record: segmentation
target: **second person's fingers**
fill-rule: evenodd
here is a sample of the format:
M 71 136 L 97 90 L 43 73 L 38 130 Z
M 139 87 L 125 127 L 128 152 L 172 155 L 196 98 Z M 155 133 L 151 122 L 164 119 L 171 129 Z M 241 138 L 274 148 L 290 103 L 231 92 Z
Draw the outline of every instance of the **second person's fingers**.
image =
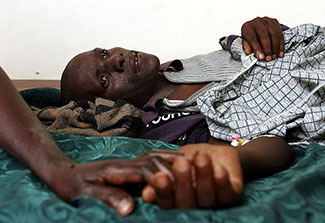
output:
M 144 202 L 150 203 L 154 203 L 156 200 L 156 192 L 153 186 L 152 186 L 148 184 L 148 185 L 145 186 L 142 191 L 142 198 Z
M 146 152 L 137 157 L 136 159 L 141 159 L 149 157 L 154 157 L 154 156 L 163 158 L 165 160 L 171 163 L 175 160 L 175 158 L 179 157 L 180 156 L 184 156 L 180 153 L 169 151 L 149 151 L 147 152 Z
M 122 216 L 126 216 L 130 214 L 133 211 L 134 207 L 134 203 L 131 196 L 129 194 L 122 190 L 118 188 L 107 186 L 101 185 L 97 185 L 91 184 L 93 185 L 90 185 L 84 190 L 82 195 L 86 195 L 101 200 L 106 203 L 112 207 Z

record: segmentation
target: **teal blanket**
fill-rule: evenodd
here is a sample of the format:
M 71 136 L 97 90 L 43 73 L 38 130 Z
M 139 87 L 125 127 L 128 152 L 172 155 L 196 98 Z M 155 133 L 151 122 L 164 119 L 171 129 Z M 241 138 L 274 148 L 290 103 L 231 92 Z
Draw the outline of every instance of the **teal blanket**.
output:
M 0 222 L 85 222 L 89 223 L 106 222 L 201 222 L 315 222 L 325 222 L 325 147 L 315 144 L 310 144 L 306 150 L 295 148 L 296 155 L 294 162 L 290 168 L 286 170 L 268 177 L 247 182 L 245 188 L 243 199 L 241 203 L 233 207 L 219 210 L 204 209 L 184 210 L 164 210 L 153 204 L 143 203 L 139 196 L 134 195 L 136 207 L 133 213 L 126 217 L 121 217 L 111 208 L 100 201 L 87 197 L 77 197 L 70 203 L 63 202 L 29 170 L 4 151 L 0 149 Z M 150 140 L 144 140 L 121 137 L 103 138 L 69 135 L 51 134 L 54 139 L 67 156 L 80 163 L 106 159 L 133 158 L 148 150 L 177 150 L 178 146 Z M 52 89 L 32 89 L 21 93 L 28 103 L 41 107 L 60 103 L 59 91 Z

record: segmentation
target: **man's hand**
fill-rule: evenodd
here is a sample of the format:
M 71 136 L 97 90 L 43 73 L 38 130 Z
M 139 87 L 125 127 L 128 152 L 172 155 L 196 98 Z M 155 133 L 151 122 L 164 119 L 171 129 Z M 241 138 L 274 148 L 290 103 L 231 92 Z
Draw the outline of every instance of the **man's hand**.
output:
M 168 209 L 171 208 L 178 208 L 185 209 L 201 207 L 202 208 L 213 208 L 232 203 L 240 199 L 243 191 L 243 180 L 239 157 L 237 150 L 230 146 L 203 144 L 192 144 L 181 147 L 179 151 L 185 154 L 187 158 L 183 157 L 178 157 L 174 160 L 172 169 L 173 175 L 173 179 L 163 172 L 156 173 L 153 182 L 149 185 L 145 187 L 142 193 L 143 200 L 147 202 L 156 202 L 160 207 Z
M 171 176 L 171 165 L 165 160 L 161 158 L 166 154 L 166 158 L 168 161 L 169 157 L 174 158 L 180 154 L 169 152 L 161 152 L 161 157 L 151 156 L 142 156 L 133 160 L 114 160 L 93 162 L 82 164 L 72 164 L 63 168 L 57 168 L 62 171 L 58 171 L 49 185 L 59 197 L 68 202 L 73 198 L 77 196 L 89 196 L 101 200 L 114 208 L 120 215 L 125 216 L 131 213 L 134 207 L 134 204 L 132 198 L 129 194 L 118 187 L 118 186 L 133 183 L 153 183 L 154 175 L 159 171 L 163 171 Z
M 243 24 L 241 31 L 243 39 L 243 48 L 247 56 L 253 52 L 258 60 L 263 60 L 270 61 L 279 57 L 283 57 L 284 53 L 284 40 L 281 26 L 277 20 L 272 18 L 264 17 L 262 18 L 258 17 L 254 19 Z

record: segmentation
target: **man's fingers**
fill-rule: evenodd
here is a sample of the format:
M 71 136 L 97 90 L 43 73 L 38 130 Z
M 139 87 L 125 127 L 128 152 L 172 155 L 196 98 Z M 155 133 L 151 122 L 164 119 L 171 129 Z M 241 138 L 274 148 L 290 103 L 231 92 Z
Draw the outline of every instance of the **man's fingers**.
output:
M 280 43 L 278 56 L 282 58 L 284 55 L 285 46 L 284 42 L 284 38 L 283 33 L 280 37 Z
M 272 45 L 269 32 L 267 28 L 268 27 L 265 27 L 264 23 L 259 23 L 257 27 L 255 27 L 255 32 L 258 37 L 258 39 L 262 48 L 263 52 L 265 56 L 265 60 L 268 61 L 272 60 Z M 253 45 L 252 47 L 254 48 Z
M 214 165 L 214 177 L 216 188 L 218 204 L 219 203 L 222 205 L 229 204 L 234 201 L 235 196 L 235 192 L 234 192 L 231 184 L 229 178 L 229 176 L 226 170 L 220 165 Z
M 174 207 L 174 196 L 172 183 L 168 175 L 163 172 L 159 172 L 155 174 L 153 184 L 154 189 L 155 187 L 156 197 L 156 201 L 159 207 L 166 209 L 169 209 Z
M 178 157 L 175 161 L 173 165 L 173 174 L 175 178 L 175 207 L 177 208 L 184 209 L 188 209 L 195 208 L 196 206 L 195 196 L 194 189 L 192 185 L 191 168 L 191 166 L 188 160 L 182 157 Z
M 151 203 L 155 202 L 159 205 L 158 206 L 165 209 L 169 209 L 174 207 L 174 196 L 173 192 L 172 183 L 168 175 L 163 172 L 157 172 L 154 177 L 153 183 L 152 185 L 148 185 L 143 189 L 142 194 L 142 198 L 144 202 L 148 202 Z
M 275 48 L 273 52 L 273 55 L 275 55 L 278 57 L 283 57 L 284 53 L 284 41 L 282 29 L 281 24 L 276 20 L 278 19 L 270 19 L 270 23 L 273 23 L 273 33 L 271 33 L 272 43 L 273 45 L 273 41 L 276 41 L 273 47 Z
M 212 164 L 210 159 L 208 155 L 200 153 L 194 158 L 194 163 L 195 167 L 197 184 L 196 183 L 197 200 L 198 206 L 204 208 L 210 208 L 214 207 L 216 203 L 215 188 L 213 173 Z
M 251 48 L 255 55 L 258 60 L 263 60 L 265 59 L 265 55 L 259 41 L 258 36 L 255 30 L 255 20 L 257 19 L 250 21 L 245 23 L 242 27 L 241 31 L 242 33 L 243 39 L 245 39 Z
M 244 38 L 242 41 L 244 51 L 246 55 L 248 55 L 252 53 L 253 52 L 252 49 L 248 43 Z
M 254 54 L 257 58 L 259 60 L 263 60 L 265 59 L 265 55 L 264 51 L 261 46 L 259 41 L 255 34 L 254 38 L 252 35 L 251 37 L 246 39 L 246 40 L 252 49 L 254 53 Z
M 284 44 L 283 39 L 282 27 L 276 19 L 266 18 L 263 20 L 267 27 L 269 31 L 271 37 L 272 45 L 272 50 L 273 52 L 272 59 L 274 59 L 280 55 L 281 50 L 283 51 Z
M 283 57 L 284 55 L 285 46 L 284 41 L 284 37 L 281 25 L 275 18 L 274 22 L 277 26 L 278 27 L 279 39 L 279 48 L 278 55 L 279 57 Z
M 216 166 L 215 164 L 214 167 L 214 174 L 216 182 L 217 188 L 221 187 L 221 189 L 224 182 L 224 185 L 229 185 L 226 187 L 232 188 L 233 200 L 234 201 L 238 200 L 242 195 L 243 191 L 243 177 L 242 170 L 238 153 L 232 153 L 235 151 L 228 150 L 229 153 L 223 158 L 225 159 L 220 159 Z M 222 191 L 219 192 L 222 193 Z M 218 196 L 219 198 L 219 193 Z
M 263 23 L 266 29 L 267 29 L 269 42 L 270 45 L 267 47 L 271 47 L 269 48 L 270 54 L 267 55 L 270 56 L 266 58 L 266 61 L 269 61 L 276 58 L 279 50 L 279 36 L 278 29 L 277 25 L 272 21 L 274 20 L 267 17 L 264 17 L 262 20 Z
M 129 194 L 122 190 L 118 188 L 107 186 L 100 185 L 96 185 L 92 184 L 87 187 L 82 195 L 87 195 L 97 199 L 101 200 L 106 203 L 112 207 L 122 216 L 126 216 L 130 214 L 133 210 L 134 208 L 134 204 L 132 198 Z

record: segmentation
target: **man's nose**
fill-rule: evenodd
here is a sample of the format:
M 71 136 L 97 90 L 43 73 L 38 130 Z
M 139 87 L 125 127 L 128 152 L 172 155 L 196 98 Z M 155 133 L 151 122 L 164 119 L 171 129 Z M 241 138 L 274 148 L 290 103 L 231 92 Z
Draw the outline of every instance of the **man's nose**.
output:
M 105 64 L 111 66 L 111 68 L 115 71 L 120 72 L 124 72 L 125 61 L 124 56 L 123 54 L 120 54 L 113 56 L 107 60 L 106 60 Z

